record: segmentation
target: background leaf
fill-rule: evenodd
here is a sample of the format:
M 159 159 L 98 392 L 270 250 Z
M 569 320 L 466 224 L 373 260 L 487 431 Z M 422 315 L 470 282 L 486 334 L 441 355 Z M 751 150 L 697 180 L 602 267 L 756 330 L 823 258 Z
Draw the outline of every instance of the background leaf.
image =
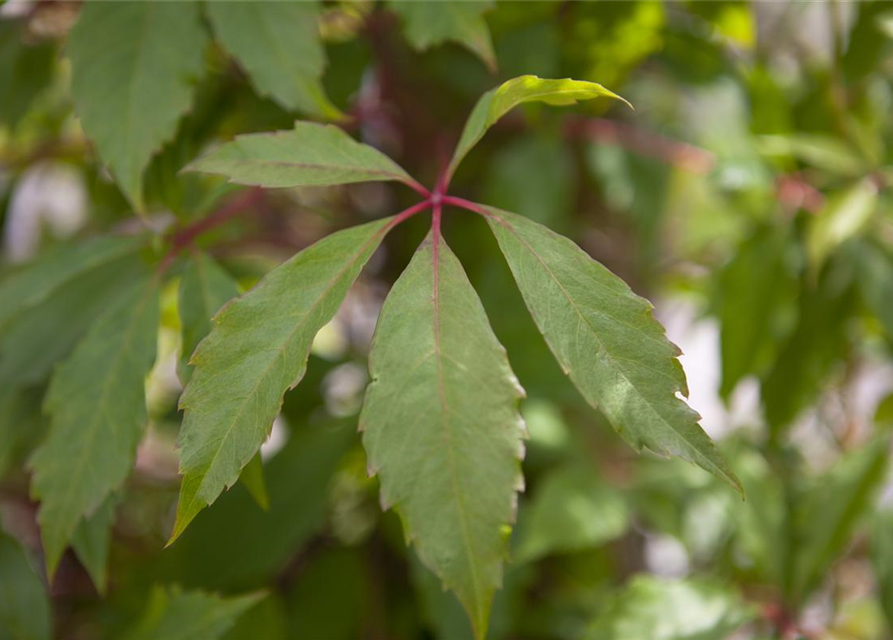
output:
M 0 637 L 16 640 L 50 640 L 52 629 L 52 625 L 49 599 L 43 582 L 35 572 L 25 552 L 16 540 L 5 534 L 0 534 Z
M 143 206 L 142 175 L 152 155 L 175 133 L 178 119 L 190 107 L 194 81 L 202 72 L 206 35 L 200 21 L 198 2 L 185 1 L 172 3 L 119 2 L 113 3 L 90 2 L 84 5 L 77 23 L 69 35 L 67 51 L 72 67 L 71 89 L 76 109 L 85 131 L 95 143 L 101 158 L 107 164 L 133 206 L 139 209 Z

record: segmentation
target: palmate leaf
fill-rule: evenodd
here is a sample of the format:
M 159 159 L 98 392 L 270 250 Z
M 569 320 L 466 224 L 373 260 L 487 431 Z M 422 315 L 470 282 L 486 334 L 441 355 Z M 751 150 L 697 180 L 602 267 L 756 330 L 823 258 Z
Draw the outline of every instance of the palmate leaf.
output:
M 133 627 L 124 633 L 123 640 L 216 640 L 222 637 L 235 623 L 238 617 L 252 607 L 263 597 L 262 593 L 249 594 L 237 597 L 225 598 L 199 591 L 185 591 L 175 587 L 166 587 L 156 586 L 149 596 L 145 610 Z
M 414 182 L 406 172 L 389 158 L 374 148 L 356 141 L 338 127 L 305 122 L 296 122 L 294 130 L 236 136 L 234 140 L 217 147 L 187 166 L 185 170 L 224 174 L 233 183 L 269 187 L 323 186 L 372 181 L 399 181 L 409 184 Z
M 179 403 L 185 412 L 180 438 L 182 485 L 171 542 L 177 538 L 199 511 L 214 501 L 223 490 L 231 486 L 265 440 L 280 409 L 284 393 L 298 384 L 306 371 L 307 361 L 314 336 L 335 314 L 351 285 L 390 227 L 390 217 L 336 232 L 304 250 L 266 275 L 254 289 L 227 305 L 215 317 L 211 333 L 202 341 L 191 360 L 196 367 Z
M 152 156 L 175 132 L 178 119 L 190 106 L 194 81 L 202 71 L 206 35 L 201 23 L 198 3 L 184 0 L 179 2 L 86 2 L 69 36 L 67 52 L 72 64 L 71 90 L 76 111 L 88 136 L 95 142 L 100 158 L 107 163 L 123 191 L 138 210 L 142 207 L 142 174 Z
M 405 35 L 414 48 L 422 50 L 449 40 L 458 42 L 480 57 L 491 71 L 495 71 L 497 65 L 491 35 L 482 14 L 493 7 L 493 2 L 469 0 L 443 0 L 431 2 L 422 2 L 403 0 L 391 0 L 389 6 L 405 20 Z
M 100 317 L 68 358 L 55 370 L 45 401 L 45 409 L 52 418 L 48 437 L 32 457 L 32 494 L 42 502 L 38 514 L 49 575 L 54 573 L 60 558 L 80 522 L 95 512 L 111 493 L 120 487 L 131 471 L 138 443 L 143 433 L 147 418 L 144 387 L 145 379 L 155 359 L 159 310 L 157 281 L 151 280 L 131 289 Z
M 645 447 L 661 455 L 675 454 L 713 473 L 740 491 L 741 485 L 715 446 L 698 424 L 699 417 L 676 393 L 688 394 L 685 375 L 676 357 L 680 350 L 666 338 L 663 328 L 652 316 L 650 303 L 632 292 L 625 283 L 568 239 L 524 217 L 486 206 L 483 211 L 514 276 L 534 320 L 560 365 L 590 405 L 599 408 L 618 432 L 638 451 Z
M 583 100 L 588 100 L 600 97 L 608 97 L 626 102 L 623 98 L 596 83 L 569 79 L 544 79 L 531 75 L 525 75 L 507 81 L 498 87 L 486 93 L 479 99 L 467 121 L 447 171 L 448 177 L 452 175 L 465 156 L 480 140 L 489 128 L 513 108 L 523 103 L 534 102 L 541 102 L 552 105 L 570 105 Z
M 287 109 L 300 111 L 325 118 L 336 118 L 341 114 L 327 99 L 320 80 L 325 66 L 325 53 L 319 37 L 318 18 L 318 6 L 316 2 L 208 2 L 206 8 L 215 33 L 224 46 L 246 70 L 260 93 L 271 96 Z
M 505 351 L 491 330 L 483 308 L 459 262 L 444 241 L 429 235 L 389 294 L 380 315 L 370 355 L 371 381 L 359 422 L 371 470 L 380 477 L 382 506 L 393 506 L 404 521 L 407 539 L 414 543 L 423 562 L 441 577 L 445 586 L 455 591 L 469 614 L 477 637 L 484 637 L 493 591 L 501 585 L 509 526 L 515 520 L 516 492 L 524 488 L 520 468 L 525 430 L 516 404 L 524 394 L 509 366 Z

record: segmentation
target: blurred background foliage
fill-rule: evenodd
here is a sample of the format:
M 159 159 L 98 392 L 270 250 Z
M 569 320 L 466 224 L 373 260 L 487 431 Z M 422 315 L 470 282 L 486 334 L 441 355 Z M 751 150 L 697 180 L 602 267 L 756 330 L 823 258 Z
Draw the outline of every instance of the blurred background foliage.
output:
M 531 433 L 511 562 L 494 606 L 489 638 L 634 640 L 795 639 L 869 640 L 893 637 L 893 501 L 888 464 L 893 408 L 893 117 L 893 4 L 886 2 L 627 1 L 621 2 L 497 2 L 465 8 L 484 18 L 491 41 L 442 42 L 413 23 L 411 8 L 397 4 L 327 2 L 320 7 L 319 26 L 327 61 L 323 87 L 353 133 L 385 151 L 429 185 L 444 164 L 475 99 L 501 80 L 525 73 L 598 81 L 632 101 L 635 112 L 607 102 L 565 110 L 530 105 L 497 124 L 458 172 L 451 191 L 528 216 L 570 236 L 656 304 L 659 317 L 682 349 L 693 403 L 746 487 L 746 502 L 702 471 L 683 463 L 633 454 L 565 379 L 536 330 L 483 221 L 456 209 L 445 214 L 445 233 L 468 271 L 529 398 L 521 406 Z M 180 541 L 164 550 L 176 500 L 180 332 L 176 267 L 165 292 L 158 361 L 146 386 L 151 422 L 126 489 L 98 515 L 113 523 L 111 537 L 81 540 L 65 558 L 51 588 L 44 581 L 26 460 L 46 428 L 40 404 L 48 372 L 116 291 L 115 272 L 82 283 L 0 337 L 0 385 L 17 376 L 28 384 L 0 406 L 0 637 L 305 639 L 468 638 L 471 630 L 457 602 L 406 548 L 397 516 L 379 509 L 376 481 L 368 479 L 355 423 L 367 377 L 364 358 L 382 299 L 427 230 L 421 217 L 394 231 L 316 343 L 306 379 L 287 398 L 262 457 L 270 508 L 263 511 L 240 483 L 199 516 Z M 76 2 L 7 2 L 0 10 L 0 218 L 3 244 L 1 277 L 65 244 L 103 233 L 128 233 L 143 225 L 99 161 L 73 113 L 64 40 L 80 9 Z M 211 41 L 190 110 L 143 176 L 148 223 L 159 235 L 187 230 L 220 209 L 238 187 L 178 170 L 203 150 L 238 133 L 286 129 L 301 115 L 258 93 L 244 69 Z M 265 191 L 246 212 L 193 238 L 246 289 L 274 265 L 332 230 L 396 212 L 411 202 L 405 189 L 383 183 L 333 188 Z

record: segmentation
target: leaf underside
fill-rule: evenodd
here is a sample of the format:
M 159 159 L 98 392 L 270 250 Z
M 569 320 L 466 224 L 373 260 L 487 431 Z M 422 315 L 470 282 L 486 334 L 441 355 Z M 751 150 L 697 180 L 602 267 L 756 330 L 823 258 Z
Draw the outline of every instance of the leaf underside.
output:
M 523 455 L 524 425 L 516 407 L 523 392 L 510 368 L 505 351 L 491 330 L 483 308 L 462 267 L 445 242 L 429 235 L 389 294 L 380 315 L 369 359 L 371 377 L 359 423 L 371 470 L 380 477 L 382 506 L 393 506 L 403 519 L 407 538 L 414 543 L 422 561 L 442 579 L 445 586 L 455 591 L 468 613 L 478 638 L 484 637 L 493 591 L 501 585 L 502 563 L 507 554 L 508 525 L 514 521 L 517 492 L 524 487 L 519 462 Z
M 215 316 L 211 333 L 201 342 L 190 362 L 195 369 L 179 403 L 185 411 L 180 440 L 181 451 L 180 468 L 183 477 L 175 524 L 170 543 L 178 537 L 195 515 L 238 479 L 240 470 L 250 461 L 266 438 L 280 409 L 284 393 L 298 384 L 304 375 L 314 335 L 335 315 L 349 288 L 390 227 L 388 218 L 333 233 L 295 256 L 266 275 L 255 288 L 227 305 Z

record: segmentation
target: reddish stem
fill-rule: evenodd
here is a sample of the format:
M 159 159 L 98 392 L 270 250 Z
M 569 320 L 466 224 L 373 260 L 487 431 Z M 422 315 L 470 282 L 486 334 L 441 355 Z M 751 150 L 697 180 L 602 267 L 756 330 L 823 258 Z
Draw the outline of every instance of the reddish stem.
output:
M 417 181 L 411 177 L 403 180 L 404 184 L 405 184 L 427 199 L 431 197 L 431 192 L 422 185 Z
M 395 215 L 391 221 L 386 226 L 384 230 L 389 231 L 390 229 L 416 214 L 427 209 L 432 206 L 432 200 L 429 198 L 414 205 Z
M 441 200 L 443 204 L 458 207 L 478 214 L 487 217 L 492 217 L 492 214 L 481 205 L 472 201 L 467 200 L 463 198 L 447 195 L 443 195 Z
M 163 273 L 169 268 L 179 254 L 186 248 L 191 246 L 196 238 L 204 233 L 225 223 L 263 199 L 264 195 L 261 187 L 255 187 L 243 193 L 206 217 L 176 232 L 170 236 L 171 247 L 159 264 L 157 269 L 158 273 Z

